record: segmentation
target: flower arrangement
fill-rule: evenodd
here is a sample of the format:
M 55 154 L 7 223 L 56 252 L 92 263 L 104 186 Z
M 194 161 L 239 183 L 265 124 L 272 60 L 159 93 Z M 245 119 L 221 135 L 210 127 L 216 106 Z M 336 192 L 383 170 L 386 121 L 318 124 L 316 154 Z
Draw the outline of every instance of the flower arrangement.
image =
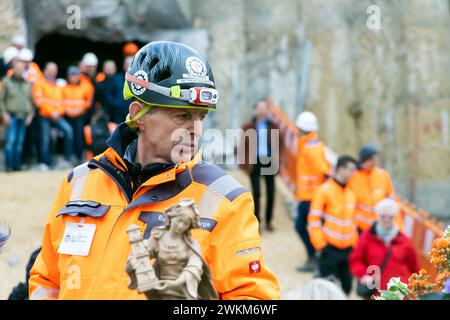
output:
M 442 237 L 434 240 L 432 248 L 430 252 L 430 262 L 436 269 L 438 273 L 433 283 L 430 279 L 430 276 L 426 269 L 421 269 L 418 274 L 414 272 L 408 280 L 408 284 L 402 283 L 399 278 L 391 278 L 387 286 L 388 290 L 379 290 L 381 296 L 373 298 L 377 300 L 401 300 L 406 299 L 410 300 L 414 299 L 427 300 L 450 300 L 450 226 L 448 226 Z

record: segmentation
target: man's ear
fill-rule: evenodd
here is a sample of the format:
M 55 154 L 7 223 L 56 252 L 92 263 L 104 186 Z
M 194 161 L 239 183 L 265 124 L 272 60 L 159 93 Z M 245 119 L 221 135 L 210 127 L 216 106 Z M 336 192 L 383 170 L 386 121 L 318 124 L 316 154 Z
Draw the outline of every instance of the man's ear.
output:
M 137 101 L 134 101 L 130 104 L 129 109 L 130 118 L 133 119 L 143 108 L 142 104 Z

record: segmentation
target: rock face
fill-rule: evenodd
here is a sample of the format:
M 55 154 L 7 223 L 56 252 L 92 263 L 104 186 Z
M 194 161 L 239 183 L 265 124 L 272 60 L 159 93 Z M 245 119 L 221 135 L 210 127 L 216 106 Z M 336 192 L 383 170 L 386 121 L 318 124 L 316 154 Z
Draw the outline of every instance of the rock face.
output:
M 365 142 L 374 143 L 383 151 L 383 164 L 391 172 L 399 194 L 416 202 L 419 206 L 436 215 L 450 215 L 446 210 L 450 204 L 450 153 L 449 112 L 450 36 L 448 32 L 450 25 L 449 1 L 443 0 L 400 0 L 394 1 L 370 0 L 285 0 L 281 1 L 261 0 L 167 0 L 163 1 L 109 0 L 90 1 L 86 0 L 24 0 L 24 12 L 30 42 L 34 43 L 47 34 L 55 32 L 66 35 L 84 37 L 97 41 L 120 42 L 130 40 L 148 41 L 162 39 L 185 42 L 207 55 L 214 70 L 216 83 L 220 91 L 220 104 L 206 125 L 222 129 L 239 127 L 251 114 L 251 106 L 257 99 L 269 96 L 293 118 L 303 109 L 311 110 L 319 116 L 322 137 L 331 148 L 341 153 L 356 154 L 360 145 Z M 81 16 L 81 28 L 73 31 L 67 27 L 68 5 L 79 5 Z M 0 6 L 9 6 L 7 10 L 0 10 L 0 15 L 19 15 L 20 8 L 19 1 L 4 0 Z M 2 31 L 5 23 L 19 31 L 21 23 L 2 19 Z
M 11 37 L 17 34 L 24 34 L 26 30 L 25 20 L 23 14 L 23 7 L 21 1 L 13 0 L 8 0 L 4 1 L 0 1 L 0 53 L 4 53 L 3 52 L 10 44 Z

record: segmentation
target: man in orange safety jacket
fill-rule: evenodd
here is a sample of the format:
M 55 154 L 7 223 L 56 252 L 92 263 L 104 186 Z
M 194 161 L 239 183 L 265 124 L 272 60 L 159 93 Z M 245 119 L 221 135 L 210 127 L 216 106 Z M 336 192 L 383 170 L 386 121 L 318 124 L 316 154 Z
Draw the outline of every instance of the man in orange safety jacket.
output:
M 64 154 L 67 161 L 72 160 L 73 152 L 73 130 L 69 123 L 65 120 L 64 116 L 65 112 L 63 104 L 63 94 L 62 87 L 56 84 L 56 77 L 58 73 L 58 66 L 53 62 L 48 62 L 44 69 L 44 76 L 34 83 L 32 91 L 33 99 L 39 111 L 40 137 L 40 154 L 42 165 L 48 169 L 52 163 L 50 143 L 51 133 L 51 128 L 55 127 L 64 134 Z
M 179 202 L 181 198 L 192 198 L 198 206 L 201 215 L 200 228 L 192 230 L 192 237 L 197 240 L 211 272 L 213 284 L 220 299 L 280 299 L 278 280 L 264 262 L 252 196 L 235 179 L 214 165 L 202 162 L 199 141 L 203 128 L 203 120 L 209 110 L 215 110 L 218 94 L 215 89 L 213 76 L 207 61 L 194 50 L 179 43 L 160 41 L 147 44 L 136 55 L 125 76 L 124 97 L 132 100 L 127 120 L 118 126 L 108 141 L 109 149 L 88 162 L 75 168 L 63 181 L 45 227 L 41 252 L 32 268 L 29 284 L 30 299 L 145 299 L 144 295 L 128 288 L 129 279 L 125 267 L 133 269 L 127 230 L 132 223 L 139 226 L 144 238 L 148 239 L 154 227 L 164 225 L 163 213 L 165 209 Z M 182 88 L 176 80 L 184 80 Z M 166 71 L 157 73 L 153 68 Z M 178 279 L 181 284 L 186 280 Z
M 304 272 L 314 271 L 317 266 L 316 251 L 311 243 L 309 234 L 307 228 L 307 218 L 310 208 L 310 204 L 315 192 L 331 173 L 331 169 L 326 157 L 326 146 L 319 138 L 317 132 L 319 128 L 317 117 L 309 111 L 304 111 L 296 118 L 296 125 L 299 129 L 300 136 L 297 147 L 298 156 L 296 166 L 297 177 L 296 190 L 296 197 L 298 202 L 297 213 L 295 224 L 295 228 L 301 239 L 307 251 L 308 259 L 305 264 L 297 268 L 297 271 Z
M 389 197 L 393 198 L 395 195 L 394 187 L 388 172 L 378 166 L 379 160 L 379 152 L 373 145 L 365 144 L 360 148 L 359 155 L 359 168 L 350 181 L 349 185 L 353 190 L 356 196 L 356 210 L 354 218 L 356 224 L 360 232 L 368 230 L 377 219 L 375 208 L 376 204 L 383 199 Z M 400 223 L 401 219 L 399 214 L 397 221 L 400 228 L 402 227 Z
M 335 176 L 327 180 L 316 192 L 313 199 L 308 217 L 308 227 L 311 241 L 315 249 L 320 252 L 319 267 L 320 276 L 323 277 L 333 276 L 340 280 L 343 290 L 346 294 L 350 293 L 352 285 L 352 278 L 349 270 L 348 257 L 354 245 L 356 245 L 358 235 L 353 219 L 356 201 L 353 191 L 346 185 L 348 181 L 352 176 L 357 167 L 356 160 L 348 156 L 341 156 L 337 162 Z

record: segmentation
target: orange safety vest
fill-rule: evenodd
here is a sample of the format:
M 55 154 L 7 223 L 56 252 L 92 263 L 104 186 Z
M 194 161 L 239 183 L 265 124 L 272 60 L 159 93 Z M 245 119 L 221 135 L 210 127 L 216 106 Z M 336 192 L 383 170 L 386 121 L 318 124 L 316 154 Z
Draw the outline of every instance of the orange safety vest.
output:
M 77 109 L 84 112 L 83 114 L 87 112 L 91 105 L 93 96 L 92 95 L 93 91 L 93 87 L 91 83 L 87 81 L 81 81 L 78 85 L 67 84 L 63 89 L 63 105 L 65 110 L 72 109 Z
M 109 141 L 111 147 L 88 163 L 76 167 L 64 180 L 50 213 L 44 232 L 41 251 L 31 271 L 29 286 L 30 299 L 145 299 L 144 295 L 128 288 L 129 279 L 125 269 L 126 260 L 131 251 L 127 233 L 128 227 L 133 224 L 139 226 L 145 238 L 149 237 L 152 228 L 163 224 L 162 215 L 165 209 L 179 202 L 180 198 L 192 198 L 198 206 L 201 217 L 201 228 L 192 230 L 192 235 L 198 242 L 211 271 L 213 284 L 221 299 L 280 299 L 280 294 L 278 281 L 263 259 L 257 220 L 253 213 L 254 207 L 252 195 L 233 178 L 216 166 L 201 162 L 201 150 L 191 162 L 179 164 L 147 180 L 133 193 L 127 179 L 127 168 L 123 160 L 124 147 L 138 137 L 124 124 L 120 124 Z M 95 233 L 88 256 L 60 254 L 58 250 L 68 223 L 95 224 Z
M 330 177 L 316 192 L 313 198 L 307 220 L 311 242 L 316 250 L 321 250 L 329 244 L 340 249 L 345 249 L 356 245 L 358 237 L 356 226 L 353 220 L 356 202 L 356 196 L 350 188 L 342 186 Z
M 64 114 L 64 108 L 62 104 L 63 99 L 63 95 L 62 88 L 55 83 L 50 81 L 43 77 L 34 83 L 32 90 L 32 94 L 34 102 L 38 109 L 41 116 L 47 117 L 51 116 L 53 111 L 57 111 L 62 117 Z
M 375 212 L 375 205 L 381 200 L 387 197 L 393 197 L 395 192 L 389 173 L 386 170 L 376 167 L 369 171 L 361 170 L 357 171 L 350 180 L 348 184 L 350 188 L 352 188 L 356 196 L 357 205 L 356 206 L 356 212 L 354 218 L 356 225 L 363 231 L 369 229 L 377 219 L 377 216 Z
M 296 165 L 297 167 L 296 197 L 298 201 L 311 201 L 315 192 L 318 188 L 325 180 L 327 175 L 331 175 L 331 169 L 330 165 L 326 159 L 326 145 L 318 138 L 318 134 L 316 132 L 312 132 L 302 137 L 298 141 L 298 156 Z

